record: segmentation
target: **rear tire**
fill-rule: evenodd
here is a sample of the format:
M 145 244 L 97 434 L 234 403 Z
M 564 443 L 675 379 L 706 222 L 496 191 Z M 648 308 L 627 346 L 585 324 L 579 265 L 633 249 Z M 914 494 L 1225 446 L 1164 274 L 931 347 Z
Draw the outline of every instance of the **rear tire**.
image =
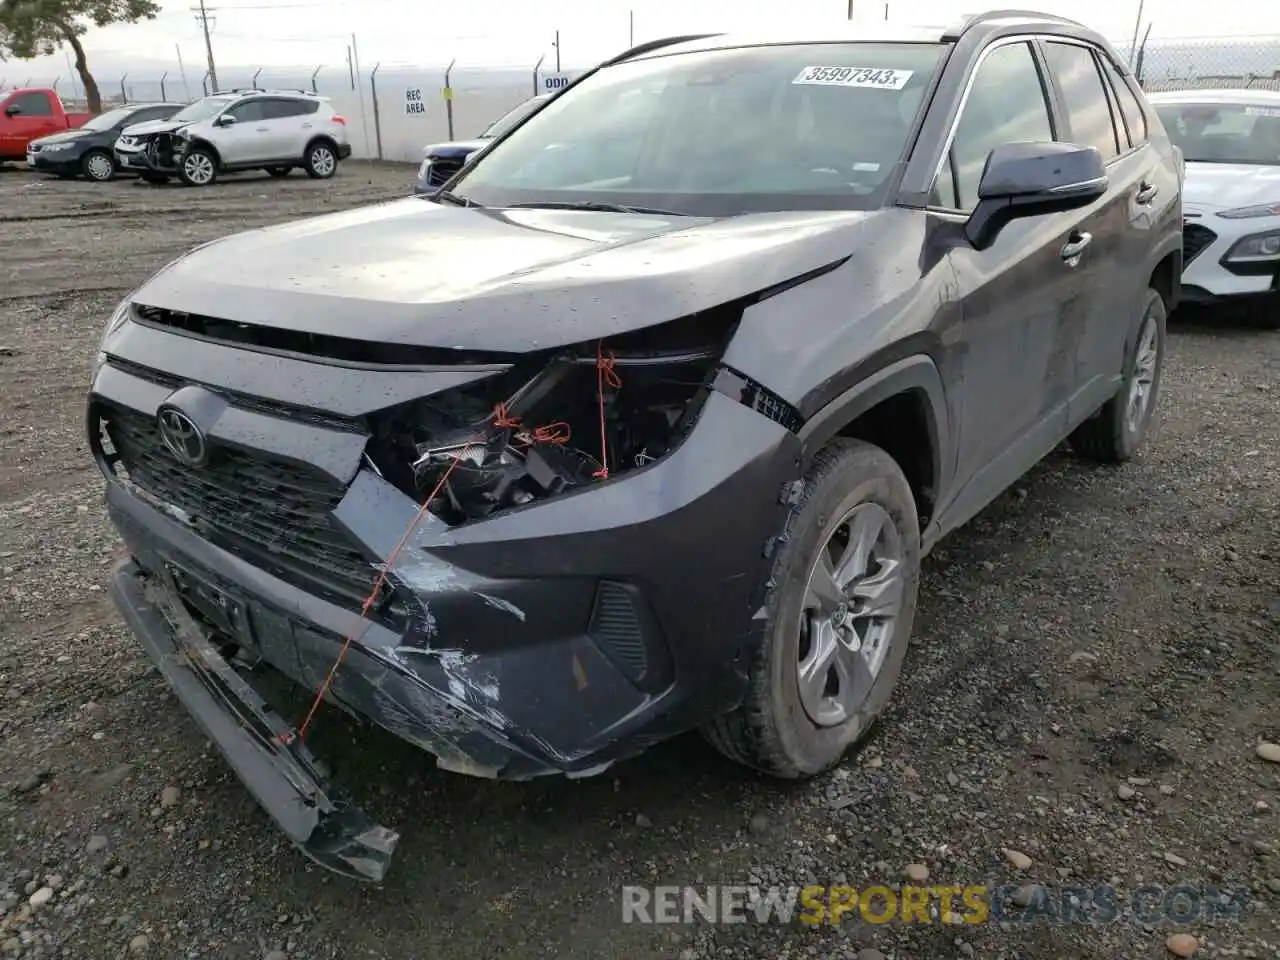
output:
M 179 175 L 183 183 L 189 186 L 206 187 L 216 182 L 218 174 L 218 164 L 216 156 L 207 148 L 198 145 L 189 149 L 181 158 L 179 164 Z
M 105 150 L 98 149 L 89 151 L 82 157 L 80 166 L 82 175 L 88 180 L 95 182 L 107 182 L 113 179 L 117 171 L 115 160 L 109 152 Z
M 919 524 L 913 493 L 898 464 L 884 450 L 859 440 L 838 439 L 819 452 L 804 481 L 804 492 L 788 517 L 770 577 L 764 643 L 751 656 L 747 694 L 741 707 L 709 724 L 703 731 L 710 743 L 729 758 L 779 778 L 809 778 L 838 764 L 848 748 L 862 738 L 885 708 L 900 674 L 909 643 L 918 590 L 920 554 Z
M 333 177 L 336 172 L 338 164 L 337 152 L 331 144 L 320 141 L 309 145 L 304 160 L 304 166 L 308 176 L 314 179 L 327 179 Z
M 1123 383 L 1116 394 L 1102 406 L 1096 414 L 1076 428 L 1070 437 L 1070 445 L 1081 456 L 1102 463 L 1121 463 L 1130 459 L 1146 437 L 1158 403 L 1165 346 L 1167 310 L 1163 297 L 1158 291 L 1149 288 L 1146 293 L 1134 345 L 1125 360 Z

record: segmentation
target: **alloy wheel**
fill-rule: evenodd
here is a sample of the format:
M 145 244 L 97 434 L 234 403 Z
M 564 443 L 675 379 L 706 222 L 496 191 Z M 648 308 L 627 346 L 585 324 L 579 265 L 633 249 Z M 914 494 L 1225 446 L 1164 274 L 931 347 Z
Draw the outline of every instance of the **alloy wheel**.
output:
M 1126 425 L 1130 433 L 1136 433 L 1140 428 L 1152 402 L 1154 385 L 1159 361 L 1159 347 L 1158 326 L 1156 318 L 1148 311 L 1139 332 L 1133 372 L 1130 376 L 1126 412 Z
M 213 163 L 210 157 L 202 153 L 194 153 L 185 158 L 183 169 L 190 182 L 197 185 L 205 185 L 212 181 L 215 172 Z
M 318 147 L 313 150 L 311 162 L 313 171 L 320 176 L 327 176 L 334 172 L 336 160 L 332 151 L 324 147 Z
M 877 503 L 863 503 L 853 508 L 831 531 L 808 577 L 800 626 L 798 681 L 800 700 L 811 721 L 822 728 L 839 725 L 858 713 L 883 666 L 907 592 L 904 545 L 890 514 Z

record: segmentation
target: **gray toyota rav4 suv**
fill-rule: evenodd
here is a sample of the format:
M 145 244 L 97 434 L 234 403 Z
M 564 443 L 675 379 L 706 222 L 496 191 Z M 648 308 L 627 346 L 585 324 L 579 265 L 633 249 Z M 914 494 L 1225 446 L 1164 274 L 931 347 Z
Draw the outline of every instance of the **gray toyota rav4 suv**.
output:
M 885 708 L 908 652 L 922 555 L 1064 440 L 1094 461 L 1126 461 L 1146 435 L 1159 395 L 1166 315 L 1178 299 L 1182 239 L 1180 159 L 1128 69 L 1104 39 L 1075 23 L 1043 15 L 1003 12 L 971 17 L 953 29 L 793 37 L 686 36 L 639 46 L 590 71 L 494 142 L 436 193 L 239 234 L 204 246 L 162 268 L 124 301 L 107 324 L 88 399 L 88 435 L 106 478 L 106 505 L 131 554 L 114 573 L 114 598 L 151 658 L 265 808 L 310 857 L 355 877 L 381 878 L 399 835 L 365 816 L 308 745 L 312 723 L 336 706 L 432 753 L 444 769 L 486 777 L 588 776 L 679 732 L 698 729 L 727 756 L 779 777 L 808 777 L 833 766 Z M 291 677 L 315 702 L 301 717 L 270 704 L 264 670 Z

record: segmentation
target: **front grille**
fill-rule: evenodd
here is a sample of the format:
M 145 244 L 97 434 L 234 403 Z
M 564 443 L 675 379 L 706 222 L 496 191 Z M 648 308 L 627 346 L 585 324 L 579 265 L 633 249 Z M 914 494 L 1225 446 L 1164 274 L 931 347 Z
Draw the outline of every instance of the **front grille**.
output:
M 456 174 L 463 167 L 463 160 L 455 158 L 432 158 L 428 181 L 430 186 L 437 187 L 442 186 Z
M 148 495 L 185 513 L 202 536 L 242 558 L 306 589 L 317 589 L 340 600 L 363 601 L 371 591 L 377 574 L 374 563 L 359 551 L 334 525 L 330 515 L 344 495 L 342 486 L 319 471 L 266 455 L 219 447 L 204 467 L 188 467 L 173 457 L 163 443 L 153 417 L 111 406 L 101 408 L 108 436 L 131 482 Z
M 1196 223 L 1184 223 L 1183 232 L 1183 261 L 1184 269 L 1206 248 L 1217 239 L 1217 234 L 1208 228 Z

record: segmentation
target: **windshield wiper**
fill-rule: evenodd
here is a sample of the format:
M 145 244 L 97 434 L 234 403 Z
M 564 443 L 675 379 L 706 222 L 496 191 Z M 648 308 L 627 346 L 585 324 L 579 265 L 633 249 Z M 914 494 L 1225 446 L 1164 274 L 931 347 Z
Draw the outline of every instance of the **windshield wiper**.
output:
M 482 205 L 468 198 L 460 196 L 446 190 L 439 190 L 429 196 L 429 199 L 467 208 L 482 208 Z
M 509 204 L 507 208 L 524 208 L 582 210 L 672 216 L 689 216 L 680 212 L 657 208 L 592 201 L 533 201 Z

